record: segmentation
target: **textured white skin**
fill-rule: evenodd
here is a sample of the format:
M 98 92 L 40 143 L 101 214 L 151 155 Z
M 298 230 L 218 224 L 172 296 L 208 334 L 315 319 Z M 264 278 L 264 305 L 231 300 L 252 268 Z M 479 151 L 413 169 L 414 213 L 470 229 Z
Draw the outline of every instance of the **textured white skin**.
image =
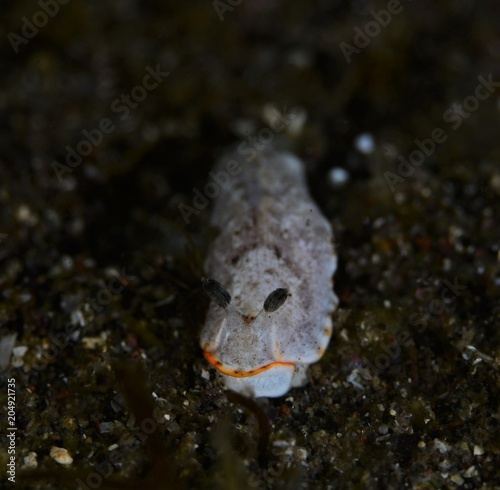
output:
M 289 389 L 294 375 L 294 368 L 286 365 L 273 367 L 265 371 L 258 375 L 241 378 L 231 376 L 223 375 L 226 388 L 235 391 L 251 396 L 264 397 L 276 397 L 284 395 Z
M 221 190 L 214 207 L 211 223 L 220 230 L 205 264 L 206 275 L 220 282 L 232 296 L 231 305 L 225 310 L 212 301 L 201 333 L 200 344 L 204 350 L 210 352 L 226 368 L 241 372 L 253 371 L 275 362 L 294 363 L 295 371 L 288 365 L 278 365 L 253 376 L 241 377 L 222 375 L 228 388 L 255 397 L 271 397 L 282 396 L 292 387 L 307 383 L 306 369 L 308 364 L 315 362 L 323 355 L 331 335 L 331 316 L 338 302 L 333 290 L 332 277 L 337 267 L 331 227 L 308 194 L 302 162 L 292 155 L 268 151 L 249 161 L 238 155 L 232 155 L 221 162 L 221 169 L 229 159 L 238 161 L 240 172 L 231 178 L 229 186 Z M 263 304 L 268 295 L 277 288 L 287 288 L 290 295 L 283 305 L 274 312 L 263 312 Z

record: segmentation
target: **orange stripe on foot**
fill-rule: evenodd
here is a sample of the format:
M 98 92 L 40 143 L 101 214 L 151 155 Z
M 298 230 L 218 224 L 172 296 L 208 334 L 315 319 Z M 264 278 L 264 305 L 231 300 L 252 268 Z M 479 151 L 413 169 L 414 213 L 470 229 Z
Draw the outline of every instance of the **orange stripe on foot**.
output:
M 215 357 L 211 352 L 204 351 L 204 355 L 207 361 L 223 374 L 231 376 L 240 378 L 254 376 L 266 371 L 272 368 L 279 366 L 290 366 L 295 368 L 295 364 L 287 362 L 274 362 L 264 366 L 248 371 L 241 371 L 226 367 L 218 360 Z

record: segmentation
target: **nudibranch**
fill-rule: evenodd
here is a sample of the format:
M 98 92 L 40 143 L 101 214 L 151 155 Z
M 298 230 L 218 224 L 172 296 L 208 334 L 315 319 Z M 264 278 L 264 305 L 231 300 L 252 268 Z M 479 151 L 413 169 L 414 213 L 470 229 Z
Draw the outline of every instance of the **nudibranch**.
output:
M 205 272 L 210 279 L 202 279 L 203 288 L 212 300 L 201 332 L 200 343 L 205 357 L 222 375 L 226 388 L 254 397 L 280 397 L 291 388 L 307 384 L 307 367 L 322 358 L 332 333 L 332 315 L 339 303 L 333 289 L 333 277 L 337 264 L 331 225 L 322 214 L 308 192 L 304 167 L 301 161 L 293 155 L 268 149 L 249 159 L 237 153 L 223 159 L 212 175 L 219 188 L 210 223 L 220 230 L 205 263 Z

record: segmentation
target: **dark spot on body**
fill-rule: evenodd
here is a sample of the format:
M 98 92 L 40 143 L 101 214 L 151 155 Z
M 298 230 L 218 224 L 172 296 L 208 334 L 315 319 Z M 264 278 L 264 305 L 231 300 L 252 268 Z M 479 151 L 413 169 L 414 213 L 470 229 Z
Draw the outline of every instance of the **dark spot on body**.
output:
M 251 315 L 245 315 L 243 318 L 245 324 L 248 325 L 255 319 L 255 316 Z

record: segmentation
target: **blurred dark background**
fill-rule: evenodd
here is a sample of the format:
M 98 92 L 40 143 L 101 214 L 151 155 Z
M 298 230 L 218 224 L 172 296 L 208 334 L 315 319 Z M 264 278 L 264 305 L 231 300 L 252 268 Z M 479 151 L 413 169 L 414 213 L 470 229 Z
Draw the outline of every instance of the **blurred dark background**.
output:
M 166 416 L 160 428 L 176 484 L 194 488 L 399 488 L 406 486 L 425 488 L 491 488 L 498 484 L 498 377 L 500 258 L 500 149 L 498 143 L 500 61 L 500 4 L 496 1 L 289 1 L 235 0 L 174 2 L 170 1 L 17 1 L 2 1 L 0 43 L 0 340 L 5 344 L 2 366 L 18 380 L 18 469 L 31 467 L 23 458 L 35 451 L 38 467 L 52 472 L 46 487 L 52 487 L 61 469 L 49 452 L 53 445 L 67 448 L 73 456 L 73 467 L 83 482 L 95 464 L 107 459 L 107 447 L 118 444 L 126 462 L 114 466 L 114 476 L 140 482 L 151 469 L 150 456 L 127 422 L 128 413 L 109 404 L 121 391 L 111 366 L 118 360 L 143 360 L 147 374 L 143 384 L 156 394 L 155 402 Z M 272 426 L 270 459 L 281 471 L 258 466 L 254 449 L 258 430 L 252 414 L 229 402 L 203 359 L 196 340 L 207 304 L 199 286 L 204 257 L 214 231 L 208 228 L 209 206 L 186 223 L 178 209 L 181 203 L 192 205 L 194 189 L 203 189 L 213 165 L 227 147 L 275 124 L 277 112 L 296 116 L 275 140 L 298 154 L 306 165 L 311 192 L 334 227 L 339 255 L 335 289 L 341 300 L 334 337 L 323 360 L 313 368 L 311 385 L 284 398 L 262 402 Z M 407 176 L 398 165 L 439 127 L 446 136 Z M 411 340 L 382 370 L 375 362 L 402 329 Z M 429 305 L 440 297 L 446 280 L 466 285 L 456 300 L 435 312 Z M 57 332 L 68 340 L 52 357 L 44 354 Z M 110 279 L 119 276 L 124 290 L 104 300 Z M 475 96 L 482 79 L 492 82 L 483 100 Z M 69 336 L 63 333 L 68 321 L 79 328 Z

